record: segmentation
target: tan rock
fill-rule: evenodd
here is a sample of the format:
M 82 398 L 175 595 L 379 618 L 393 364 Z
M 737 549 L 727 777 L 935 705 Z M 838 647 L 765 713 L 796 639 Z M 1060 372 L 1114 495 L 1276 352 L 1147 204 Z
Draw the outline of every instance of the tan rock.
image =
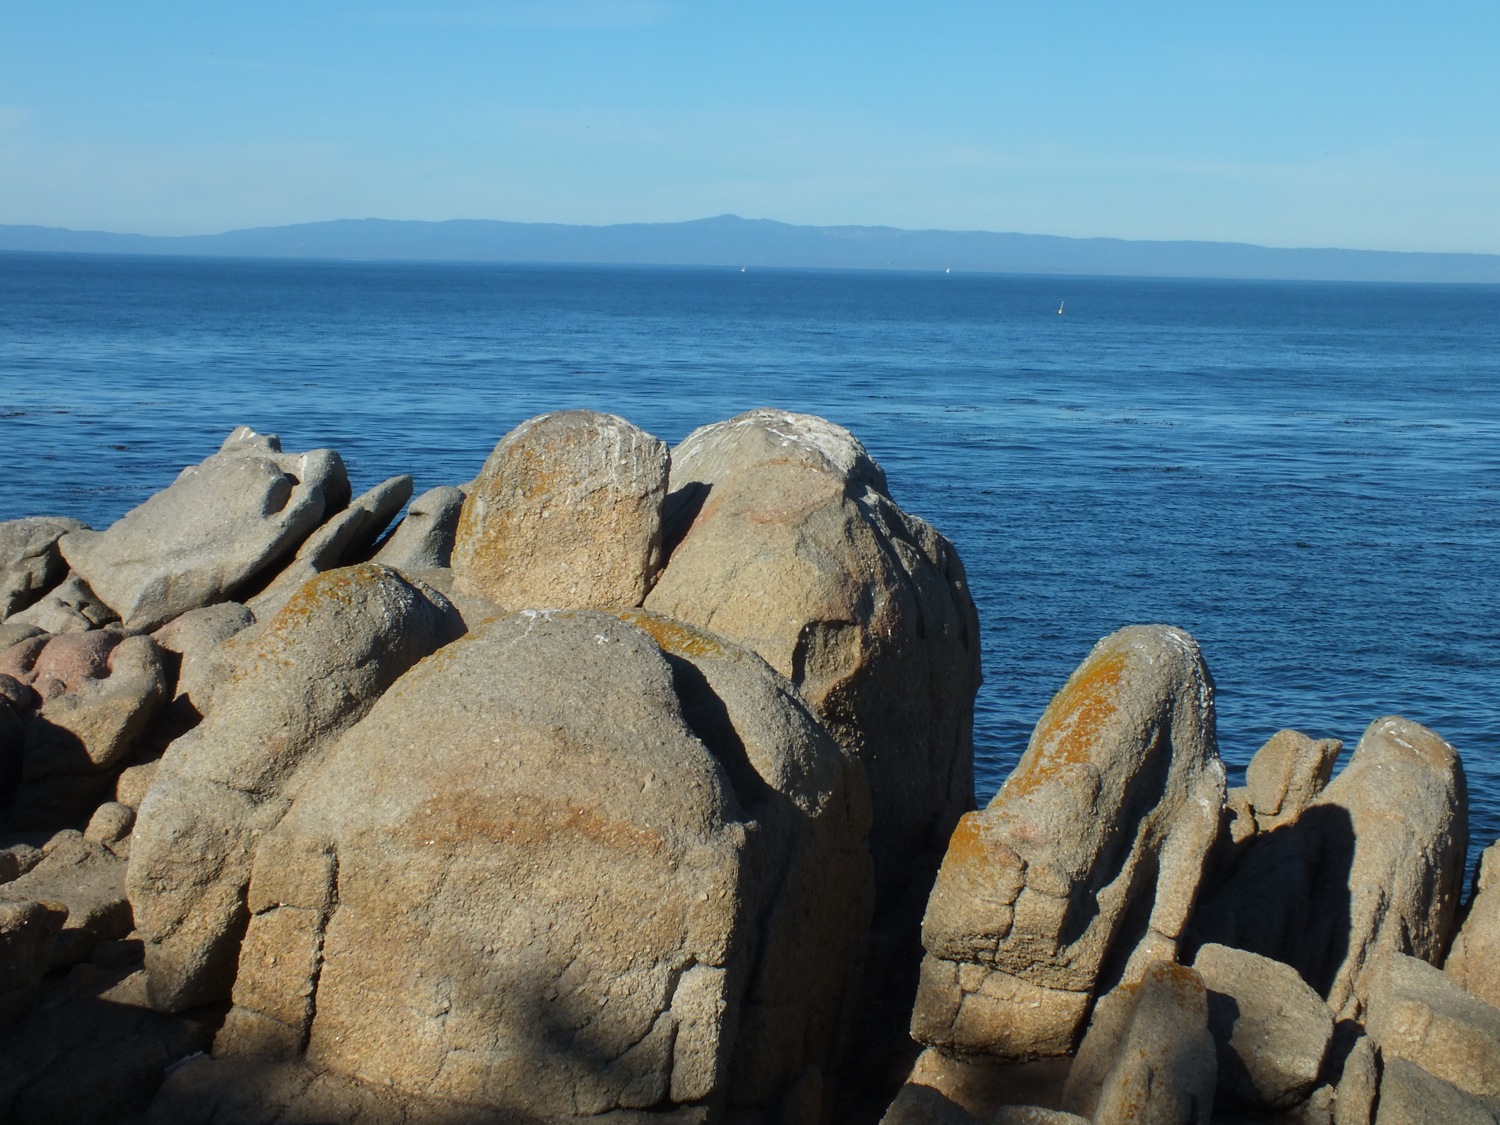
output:
M 227 689 L 220 694 L 203 723 L 170 745 L 139 809 L 131 850 L 130 895 L 146 947 L 146 960 L 154 1004 L 175 1011 L 229 996 L 241 933 L 248 919 L 244 899 L 258 841 L 285 813 L 296 777 L 344 730 L 367 712 L 384 689 L 413 664 L 457 636 L 462 627 L 448 602 L 429 588 L 415 586 L 387 568 L 368 564 L 316 576 L 253 638 Z
M 497 444 L 464 502 L 451 557 L 459 592 L 485 597 L 511 610 L 527 608 L 602 608 L 639 606 L 654 582 L 662 561 L 661 511 L 667 485 L 668 451 L 662 442 L 617 416 L 586 411 L 569 411 L 539 416 L 521 424 Z
M 493 622 L 413 668 L 334 747 L 258 850 L 248 901 L 253 914 L 241 953 L 233 1010 L 215 1051 L 289 1053 L 305 1040 L 307 1061 L 347 1079 L 496 1112 L 567 1117 L 690 1103 L 773 1106 L 818 1088 L 817 1073 L 831 1067 L 869 913 L 868 808 L 858 769 L 808 713 L 794 691 L 753 655 L 696 630 L 648 614 L 528 611 Z
M 1119 1125 L 1126 1122 L 1208 1125 L 1214 1098 L 1216 1071 L 1214 1042 L 1208 1030 L 1207 994 L 1196 971 L 1159 961 L 1150 965 L 1137 983 L 1123 985 L 1100 998 L 1064 1089 L 1061 1107 L 1100 1125 Z
M 1482 855 L 1476 877 L 1475 895 L 1443 966 L 1445 971 L 1472 995 L 1490 1004 L 1500 1006 L 1500 843 L 1487 849 Z
M 1386 1063 L 1381 1079 L 1378 1105 L 1373 1125 L 1454 1125 L 1496 1125 L 1500 1120 L 1500 1099 L 1478 1097 L 1434 1076 L 1407 1059 L 1396 1057 Z
M 51 968 L 61 968 L 87 959 L 97 942 L 124 937 L 132 928 L 132 914 L 125 893 L 126 862 L 97 842 L 87 840 L 77 831 L 69 830 L 58 833 L 44 845 L 42 858 L 29 871 L 8 883 L 0 884 L 0 901 L 15 903 L 40 902 L 60 905 L 68 914 L 51 952 Z
M 119 621 L 119 614 L 108 606 L 77 573 L 70 573 L 64 580 L 35 603 L 11 615 L 5 622 L 10 626 L 32 626 L 52 634 L 62 634 L 88 631 Z
M 1209 1026 L 1215 1041 L 1218 1063 L 1217 1102 L 1223 1108 L 1259 1111 L 1286 1109 L 1305 1099 L 1317 1083 L 1334 1034 L 1333 1017 L 1326 1004 L 1290 966 L 1241 950 L 1209 943 L 1198 950 L 1193 965 L 1208 990 Z
M 1106 972 L 1133 981 L 1151 960 L 1174 958 L 1219 822 L 1225 774 L 1216 749 L 1211 682 L 1193 638 L 1168 626 L 1124 629 L 1101 641 L 1047 708 L 1017 769 L 984 811 L 967 814 L 955 830 L 930 900 L 922 934 L 928 954 L 912 1032 L 920 1041 L 960 1054 L 986 1053 L 1017 1060 L 1067 1052 L 1076 1041 L 1084 1018 Z M 1130 913 L 1143 917 L 1144 931 L 1115 948 Z M 945 976 L 932 961 L 957 966 Z M 953 1013 L 949 1029 L 941 1027 L 944 1012 Z M 988 990 L 993 1002 L 975 1001 Z
M 1293 965 L 1341 1018 L 1360 1016 L 1363 1004 L 1361 979 L 1366 965 L 1386 951 L 1410 954 L 1434 963 L 1441 960 L 1455 929 L 1467 836 L 1466 786 L 1457 752 L 1431 730 L 1398 716 L 1377 720 L 1366 731 L 1345 769 L 1311 802 L 1296 823 L 1258 837 L 1228 881 L 1208 899 L 1195 926 L 1206 940 L 1249 950 Z
M 1384 953 L 1367 974 L 1368 1008 L 1367 1030 L 1385 1060 L 1406 1059 L 1432 1075 L 1478 1097 L 1500 1097 L 1500 1010 L 1468 994 L 1451 978 L 1422 960 L 1397 953 Z
M 1334 763 L 1342 749 L 1342 743 L 1335 739 L 1314 740 L 1294 730 L 1277 731 L 1254 755 L 1246 770 L 1246 791 L 1254 810 L 1258 829 L 1263 832 L 1294 822 L 1327 785 Z

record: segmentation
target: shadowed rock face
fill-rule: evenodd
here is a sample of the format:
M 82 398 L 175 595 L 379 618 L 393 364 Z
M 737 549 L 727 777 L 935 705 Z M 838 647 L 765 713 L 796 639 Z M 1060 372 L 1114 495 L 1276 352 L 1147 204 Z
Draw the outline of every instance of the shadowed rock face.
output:
M 875 820 L 872 842 L 879 880 L 895 888 L 918 873 L 925 883 L 958 816 L 972 804 L 972 705 L 980 681 L 977 619 L 961 565 L 951 545 L 927 524 L 902 512 L 889 498 L 883 471 L 847 430 L 811 416 L 759 410 L 692 432 L 673 452 L 668 517 L 669 560 L 645 605 L 710 630 L 750 647 L 795 684 L 836 738 L 858 755 L 870 780 Z
M 83 529 L 85 525 L 74 519 L 54 517 L 34 517 L 0 522 L 0 621 L 32 604 L 64 578 L 68 569 L 57 547 L 57 541 L 66 533 Z
M 496 446 L 465 498 L 453 546 L 452 561 L 458 592 L 490 599 L 509 610 L 528 608 L 605 608 L 641 605 L 662 563 L 661 511 L 667 483 L 668 452 L 665 444 L 617 416 L 586 411 L 546 414 L 522 423 Z
M 1440 963 L 1455 930 L 1467 837 L 1466 788 L 1457 752 L 1433 731 L 1396 716 L 1379 719 L 1366 730 L 1345 769 L 1306 808 L 1295 823 L 1257 837 L 1231 878 L 1205 903 L 1195 926 L 1206 940 L 1246 949 L 1293 965 L 1341 1017 L 1360 1016 L 1364 1001 L 1361 980 L 1366 966 L 1384 951 L 1413 955 L 1431 963 Z
M 416 1095 L 512 1112 L 571 1115 L 714 1101 L 770 1105 L 835 1058 L 847 982 L 857 970 L 869 911 L 868 809 L 859 768 L 818 726 L 791 688 L 754 655 L 686 626 L 647 614 L 528 611 L 492 622 L 412 669 L 336 745 L 257 852 L 233 1008 L 215 1054 L 305 1055 L 312 1065 Z
M 149 632 L 182 613 L 227 598 L 238 587 L 293 550 L 327 514 L 347 506 L 351 493 L 342 461 L 331 449 L 299 454 L 282 453 L 275 435 L 258 435 L 243 427 L 230 434 L 219 452 L 184 471 L 170 487 L 154 495 L 103 532 L 73 531 L 60 540 L 60 550 L 77 575 L 134 631 Z
M 1017 1061 L 1069 1052 L 1095 995 L 1115 979 L 1135 980 L 1150 960 L 1174 960 L 1219 823 L 1225 776 L 1216 748 L 1211 680 L 1193 638 L 1165 625 L 1124 628 L 1100 642 L 1048 707 L 1020 763 L 987 809 L 965 815 L 955 831 L 927 909 L 923 932 L 927 955 L 912 1025 L 915 1039 L 960 1054 L 988 1054 Z
M 152 1001 L 163 1010 L 180 1010 L 229 996 L 239 941 L 246 922 L 245 893 L 258 841 L 284 815 L 297 772 L 371 707 L 378 695 L 411 665 L 463 631 L 455 612 L 437 592 L 410 583 L 389 569 L 369 564 L 318 575 L 245 644 L 237 671 L 218 692 L 206 721 L 170 745 L 139 811 L 127 887 L 145 945 Z
M 1207 992 L 1195 970 L 1160 961 L 1147 967 L 1140 981 L 1123 985 L 1100 999 L 1064 1089 L 1063 1108 L 1102 1125 L 1133 1122 L 1158 1122 L 1169 1125 L 1209 1125 L 1214 1096 L 1216 1069 L 1214 1042 L 1208 1030 Z

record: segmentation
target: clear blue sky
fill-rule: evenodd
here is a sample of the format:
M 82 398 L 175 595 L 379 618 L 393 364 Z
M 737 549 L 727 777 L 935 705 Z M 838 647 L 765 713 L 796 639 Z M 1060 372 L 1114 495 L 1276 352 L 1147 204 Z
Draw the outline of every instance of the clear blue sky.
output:
M 1500 4 L 1493 0 L 1439 4 L 1199 0 L 1195 3 L 828 3 L 553 0 L 185 3 L 0 0 L 0 221 L 148 233 L 195 233 L 343 217 L 480 218 L 587 223 L 683 220 L 727 212 L 811 224 L 847 223 L 1149 238 L 1224 239 L 1273 245 L 1500 252 Z

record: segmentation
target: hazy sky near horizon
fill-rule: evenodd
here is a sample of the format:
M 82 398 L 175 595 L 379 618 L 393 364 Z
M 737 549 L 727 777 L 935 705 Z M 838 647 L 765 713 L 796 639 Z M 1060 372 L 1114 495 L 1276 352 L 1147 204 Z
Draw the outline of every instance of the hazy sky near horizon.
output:
M 949 4 L 668 2 L 664 0 L 368 0 L 241 5 L 0 0 L 0 222 L 178 235 L 336 218 L 481 218 L 579 223 L 685 220 L 723 213 L 809 224 L 865 224 L 1134 238 L 1234 240 L 1273 245 L 1500 253 L 1500 3 L 1473 0 L 1434 6 L 1379 2 Z

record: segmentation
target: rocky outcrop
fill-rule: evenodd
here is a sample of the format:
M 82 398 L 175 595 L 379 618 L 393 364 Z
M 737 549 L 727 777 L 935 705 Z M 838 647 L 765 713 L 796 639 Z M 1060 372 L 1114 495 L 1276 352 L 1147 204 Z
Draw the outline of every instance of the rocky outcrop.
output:
M 351 495 L 342 460 L 329 449 L 300 454 L 282 453 L 277 437 L 239 428 L 228 437 L 218 453 L 182 472 L 172 486 L 154 495 L 103 532 L 76 530 L 62 537 L 59 548 L 75 574 L 134 631 L 150 631 L 186 611 L 226 599 L 275 561 L 293 552 L 329 513 L 344 509 Z
M 1371 966 L 1365 983 L 1368 1000 L 1367 1030 L 1385 1060 L 1403 1059 L 1475 1097 L 1500 1099 L 1500 1009 L 1473 997 L 1440 970 L 1415 957 L 1386 952 Z
M 1099 1125 L 1122 1125 L 1129 1122 L 1151 1122 L 1166 1125 L 1208 1125 L 1214 1099 L 1216 1075 L 1215 1044 L 1208 1027 L 1208 997 L 1202 980 L 1194 970 L 1170 963 L 1154 961 L 1135 982 L 1123 984 L 1099 1000 L 1065 1086 L 1061 1107 Z
M 166 676 L 159 649 L 149 638 L 96 630 L 52 636 L 44 633 L 0 652 L 0 672 L 29 689 L 30 698 L 20 712 L 25 721 L 18 784 L 7 821 L 15 829 L 53 829 L 87 816 L 108 784 L 108 776 L 121 766 L 154 719 L 166 696 Z
M 465 495 L 458 487 L 442 486 L 425 492 L 410 503 L 405 516 L 387 538 L 380 543 L 372 561 L 406 572 L 449 567 L 458 524 Z
M 339 741 L 258 850 L 232 1011 L 215 1053 L 290 1056 L 304 1050 L 309 1064 L 366 1083 L 469 1106 L 552 1117 L 688 1103 L 774 1105 L 836 1060 L 849 984 L 858 969 L 869 906 L 868 809 L 858 768 L 816 723 L 794 691 L 755 656 L 676 622 L 644 614 L 528 611 L 491 623 L 411 670 Z
M 1220 820 L 1225 774 L 1216 749 L 1211 681 L 1193 638 L 1168 626 L 1130 627 L 1102 640 L 1050 704 L 1018 766 L 986 809 L 965 815 L 955 831 L 927 909 L 922 935 L 927 952 L 912 1026 L 915 1039 L 958 1054 L 988 1054 L 1018 1061 L 1072 1051 L 1101 983 L 1136 980 L 1150 961 L 1174 960 Z
M 794 684 L 840 743 L 858 755 L 870 780 L 875 820 L 872 844 L 879 878 L 886 888 L 903 888 L 915 877 L 923 895 L 957 817 L 972 804 L 972 700 L 980 682 L 978 622 L 958 555 L 941 535 L 891 502 L 883 472 L 852 434 L 819 418 L 761 409 L 693 432 L 673 450 L 667 522 L 671 557 L 646 602 L 648 608 L 696 624 L 751 648 Z
M 1205 939 L 1249 950 L 1293 965 L 1340 1016 L 1360 1016 L 1363 1005 L 1362 977 L 1366 965 L 1386 951 L 1413 955 L 1439 964 L 1455 930 L 1467 836 L 1466 793 L 1461 765 L 1454 749 L 1427 728 L 1397 716 L 1377 720 L 1368 728 L 1344 770 L 1311 802 L 1296 823 L 1258 838 L 1228 881 L 1205 905 L 1197 925 Z
M 1500 1006 L 1500 843 L 1490 847 L 1482 854 L 1476 874 L 1475 893 L 1443 966 L 1445 972 L 1470 994 L 1492 1005 Z
M 139 810 L 129 875 L 130 895 L 143 938 L 153 1002 L 165 1010 L 180 1010 L 230 995 L 239 940 L 248 919 L 244 898 L 258 841 L 285 814 L 296 773 L 338 734 L 367 712 L 381 692 L 415 662 L 454 638 L 462 628 L 450 605 L 433 590 L 415 586 L 387 568 L 367 564 L 314 577 L 254 638 L 235 674 L 232 690 L 223 690 L 203 723 L 170 746 Z
M 1214 1038 L 1218 1062 L 1217 1103 L 1227 1111 L 1267 1112 L 1287 1109 L 1305 1100 L 1319 1081 L 1333 1036 L 1334 1020 L 1325 1002 L 1287 965 L 1244 951 L 1211 944 L 1199 948 L 1192 964 L 1208 991 L 1209 1028 Z
M 55 517 L 33 517 L 0 522 L 0 621 L 36 602 L 66 577 L 68 567 L 57 547 L 58 540 L 66 533 L 84 529 L 86 525 L 75 519 Z
M 521 424 L 498 444 L 467 493 L 451 557 L 459 592 L 483 597 L 509 609 L 639 607 L 655 580 L 662 562 L 661 513 L 667 482 L 668 451 L 664 443 L 618 417 L 584 410 L 542 415 Z

